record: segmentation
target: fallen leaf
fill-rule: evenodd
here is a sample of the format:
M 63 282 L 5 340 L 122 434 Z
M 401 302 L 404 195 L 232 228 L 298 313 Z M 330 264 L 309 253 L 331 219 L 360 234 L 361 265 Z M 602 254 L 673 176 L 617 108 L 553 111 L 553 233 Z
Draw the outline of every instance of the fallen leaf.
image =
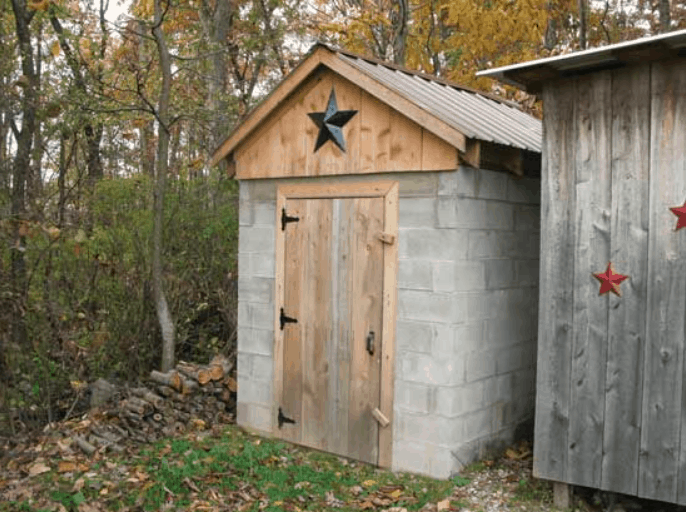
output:
M 450 508 L 450 499 L 446 499 L 437 503 L 437 511 L 449 510 Z
M 61 473 L 71 472 L 75 471 L 77 468 L 77 464 L 71 461 L 65 461 L 63 460 L 58 462 L 58 472 Z
M 402 494 L 402 490 L 401 489 L 397 489 L 393 491 L 387 494 L 389 496 L 397 500 Z
M 85 479 L 82 477 L 76 480 L 72 489 L 73 492 L 77 492 L 81 491 L 85 484 Z
M 376 481 L 372 480 L 367 480 L 363 482 L 362 481 L 362 486 L 367 488 L 372 486 L 376 484 Z
M 43 462 L 37 462 L 31 466 L 28 471 L 30 476 L 36 476 L 50 471 L 51 469 L 50 467 Z
M 100 509 L 94 506 L 84 502 L 83 502 L 79 504 L 77 508 L 78 512 L 99 512 Z
M 367 500 L 360 504 L 359 508 L 363 510 L 368 509 L 376 508 L 374 504 L 371 501 Z
M 363 488 L 361 486 L 357 485 L 354 486 L 350 488 L 350 492 L 355 496 L 357 496 L 363 492 Z

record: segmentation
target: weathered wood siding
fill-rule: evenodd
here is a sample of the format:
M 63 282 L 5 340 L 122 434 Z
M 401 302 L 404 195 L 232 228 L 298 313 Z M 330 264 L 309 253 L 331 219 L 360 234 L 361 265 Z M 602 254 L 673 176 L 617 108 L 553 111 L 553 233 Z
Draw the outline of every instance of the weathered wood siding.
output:
M 676 218 L 668 208 L 684 204 L 686 192 L 686 61 L 672 61 L 601 72 L 548 84 L 544 91 L 545 110 L 542 185 L 542 236 L 535 460 L 535 473 L 541 478 L 686 504 L 686 410 L 684 386 L 684 349 L 686 333 L 686 230 L 675 231 Z M 621 284 L 622 296 L 598 295 L 599 285 L 592 274 L 603 271 L 611 259 L 617 272 L 631 276 Z
M 458 153 L 457 149 L 347 80 L 328 70 L 321 70 L 306 80 L 291 97 L 236 150 L 234 157 L 236 164 L 236 178 L 242 179 L 336 175 L 343 174 L 364 174 L 395 171 L 431 171 L 456 169 L 458 165 Z M 318 129 L 307 113 L 325 111 L 332 88 L 335 88 L 338 110 L 358 110 L 357 114 L 342 128 L 347 149 L 343 152 L 331 142 L 314 151 Z

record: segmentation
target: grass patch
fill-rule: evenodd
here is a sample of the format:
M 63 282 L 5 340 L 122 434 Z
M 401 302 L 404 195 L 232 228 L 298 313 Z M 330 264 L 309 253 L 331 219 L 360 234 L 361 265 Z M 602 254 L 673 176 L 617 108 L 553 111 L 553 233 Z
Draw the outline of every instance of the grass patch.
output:
M 20 510 L 54 510 L 59 503 L 69 512 L 77 511 L 82 503 L 90 504 L 97 503 L 99 510 L 116 511 L 126 507 L 135 510 L 183 510 L 216 505 L 225 507 L 230 504 L 242 510 L 273 512 L 288 510 L 334 510 L 342 512 L 371 508 L 403 507 L 410 511 L 421 509 L 425 504 L 444 500 L 456 485 L 466 485 L 470 480 L 460 476 L 444 481 L 408 474 L 394 473 L 332 455 L 297 447 L 277 440 L 258 438 L 231 426 L 221 436 L 203 436 L 193 434 L 183 438 L 166 440 L 144 447 L 134 454 L 123 457 L 111 456 L 98 462 L 91 462 L 88 470 L 60 475 L 54 470 L 33 481 L 32 499 L 0 504 L 0 512 Z
M 515 490 L 515 496 L 514 501 L 521 502 L 552 502 L 553 496 L 552 487 L 550 483 L 542 480 L 534 479 L 524 479 L 524 478 L 519 481 Z

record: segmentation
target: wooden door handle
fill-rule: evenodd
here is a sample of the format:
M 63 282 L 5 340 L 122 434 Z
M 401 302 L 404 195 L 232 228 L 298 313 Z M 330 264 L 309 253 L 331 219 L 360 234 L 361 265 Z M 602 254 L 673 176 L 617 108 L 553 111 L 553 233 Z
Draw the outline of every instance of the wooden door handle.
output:
M 390 420 L 382 413 L 378 407 L 372 410 L 372 414 L 382 428 L 387 426 L 390 424 Z

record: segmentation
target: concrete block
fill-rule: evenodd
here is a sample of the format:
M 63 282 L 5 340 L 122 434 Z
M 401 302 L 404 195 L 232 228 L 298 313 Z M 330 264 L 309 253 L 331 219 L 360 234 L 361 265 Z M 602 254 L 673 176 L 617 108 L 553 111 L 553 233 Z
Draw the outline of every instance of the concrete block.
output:
M 239 226 L 252 226 L 254 223 L 254 210 L 253 203 L 248 200 L 239 200 Z
M 517 205 L 514 210 L 515 218 L 515 231 L 539 231 L 541 226 L 540 206 L 536 205 Z
M 411 351 L 429 354 L 432 349 L 432 341 L 433 333 L 431 323 L 423 323 L 399 320 L 396 329 L 396 340 L 398 352 L 405 351 Z
M 466 258 L 468 245 L 468 230 L 413 228 L 401 228 L 399 232 L 399 257 L 403 259 L 457 260 Z
M 273 304 L 274 278 L 245 276 L 246 275 L 239 275 L 238 288 L 238 292 L 239 300 L 251 303 Z
M 461 292 L 468 291 L 477 291 L 486 289 L 485 268 L 483 262 L 479 261 L 462 260 L 455 263 L 454 270 L 454 289 Z
M 435 386 L 418 383 L 413 383 L 400 380 L 395 382 L 395 389 L 394 400 L 399 409 L 406 411 L 421 413 L 431 413 L 437 403 L 435 398 L 436 390 Z
M 434 292 L 409 290 L 400 289 L 398 292 L 398 319 L 450 323 L 453 316 L 453 296 L 448 294 L 439 294 Z
M 511 202 L 533 204 L 540 204 L 541 183 L 539 179 L 529 178 L 525 178 L 518 180 L 509 180 L 507 184 L 507 199 Z
M 501 316 L 506 306 L 507 297 L 506 290 L 497 290 L 493 291 L 477 292 L 468 294 L 467 307 L 467 318 L 471 321 L 479 319 L 487 320 Z
M 483 230 L 470 230 L 468 237 L 468 259 L 474 261 L 474 260 L 498 257 L 500 253 L 501 240 L 498 238 L 502 235 L 493 231 Z
M 538 259 L 528 259 L 524 260 L 516 260 L 515 264 L 516 282 L 519 287 L 531 286 L 537 289 L 539 282 L 539 278 L 540 264 Z
M 477 197 L 476 192 L 476 181 L 479 170 L 464 166 L 460 166 L 458 170 L 453 172 L 445 172 L 439 174 L 439 179 L 438 196 L 467 197 Z
M 448 357 L 452 357 L 456 351 L 455 349 L 454 332 L 451 325 L 444 324 L 432 324 L 432 343 L 431 352 L 435 357 L 439 358 L 447 356 Z
M 237 402 L 237 422 L 239 426 L 258 430 L 267 433 L 272 432 L 272 417 L 271 408 L 260 405 L 247 403 Z
M 392 467 L 393 471 L 404 471 L 429 475 L 430 473 L 430 461 L 427 448 L 429 443 L 413 440 L 408 440 L 400 439 L 394 441 L 393 446 Z
M 267 202 L 276 200 L 276 194 L 277 182 L 281 180 L 261 180 L 248 180 L 240 182 L 241 199 L 242 201 L 244 197 L 256 202 Z
M 247 379 L 241 379 L 238 388 L 238 402 L 264 405 L 265 407 L 271 407 L 272 399 L 272 385 L 271 381 L 259 381 Z
M 496 393 L 496 400 L 506 402 L 510 402 L 516 399 L 516 395 L 513 394 L 516 386 L 516 373 L 510 373 L 508 374 L 497 376 Z
M 430 473 L 434 478 L 443 479 L 450 478 L 458 468 L 456 462 L 449 449 L 445 447 L 437 447 L 431 458 Z
M 246 258 L 249 262 L 248 266 L 250 275 L 264 277 L 269 277 L 273 278 L 275 275 L 275 256 L 273 252 L 271 253 L 251 253 L 239 255 L 239 263 L 241 258 Z M 239 270 L 239 276 L 241 275 L 240 268 Z
M 271 356 L 273 352 L 274 335 L 273 330 L 269 330 L 257 329 L 249 327 L 244 327 L 239 325 L 237 334 L 238 352 Z
M 483 343 L 485 347 L 492 348 L 496 348 L 515 344 L 529 340 L 534 338 L 537 327 L 534 322 L 532 315 L 506 315 L 501 318 L 495 318 L 484 323 L 484 336 Z
M 451 329 L 453 332 L 453 346 L 454 352 L 466 354 L 466 353 L 483 349 L 485 322 L 481 320 L 471 320 L 466 323 L 452 326 Z
M 399 227 L 417 227 L 434 228 L 436 225 L 436 200 L 433 198 L 411 197 L 409 198 L 401 198 L 399 204 L 399 218 L 398 223 Z
M 432 287 L 435 292 L 453 292 L 456 288 L 456 263 L 452 261 L 438 261 L 433 263 L 432 268 Z
M 251 379 L 252 375 L 252 354 L 244 353 L 239 351 L 237 354 L 237 374 L 239 383 L 244 378 Z
M 448 385 L 461 384 L 464 380 L 464 361 L 445 358 L 438 360 L 436 358 L 422 354 L 408 352 L 401 355 L 400 358 L 399 373 L 398 378 L 405 381 L 446 386 Z
M 439 209 L 439 227 L 453 227 L 477 229 L 491 229 L 512 231 L 514 227 L 514 214 L 513 205 L 503 202 L 490 200 L 466 198 L 458 198 L 454 205 L 455 207 L 454 219 L 451 218 L 450 210 L 447 206 L 442 213 Z M 441 224 L 442 218 L 446 225 Z
M 238 308 L 238 325 L 244 327 L 251 327 L 264 330 L 273 329 L 274 323 L 274 308 L 273 304 L 261 303 L 251 303 L 243 301 L 239 299 Z
M 466 441 L 471 441 L 485 437 L 492 432 L 492 427 L 491 420 L 492 414 L 490 408 L 485 408 L 470 413 L 462 417 L 464 426 L 464 435 L 463 439 Z
M 504 201 L 508 199 L 507 194 L 508 182 L 512 180 L 508 173 L 485 170 L 479 170 L 476 176 L 476 188 L 475 186 L 476 197 L 483 199 L 491 199 Z
M 267 202 L 256 202 L 253 207 L 254 213 L 254 225 L 273 226 L 277 225 L 277 218 L 275 210 L 276 206 L 275 201 L 269 201 Z
M 252 379 L 258 381 L 266 381 L 271 382 L 273 379 L 273 360 L 271 356 L 256 355 L 252 355 Z
M 481 443 L 478 439 L 467 442 L 462 442 L 455 448 L 451 450 L 451 455 L 456 462 L 454 471 L 458 472 L 463 468 L 474 462 L 479 458 Z
M 420 197 L 435 196 L 438 188 L 438 178 L 437 173 L 420 172 L 408 173 L 395 173 L 391 175 L 384 175 L 389 179 L 393 179 L 399 181 L 399 196 L 401 199 L 407 197 Z M 356 181 L 360 179 L 360 175 L 350 176 L 351 180 Z M 370 180 L 378 180 L 378 176 L 369 176 Z
M 473 382 L 496 375 L 496 353 L 493 351 L 480 351 L 467 354 L 466 371 L 466 382 Z
M 448 418 L 431 415 L 404 412 L 399 414 L 396 419 L 396 427 L 399 432 L 399 439 L 424 441 L 444 445 L 454 445 L 463 439 L 463 425 L 464 423 L 462 418 Z
M 436 202 L 436 219 L 438 228 L 455 228 L 459 226 L 458 218 L 457 201 L 456 196 L 446 196 L 442 197 L 439 197 Z
M 242 226 L 239 230 L 239 252 L 260 252 L 273 253 L 274 251 L 275 236 L 273 227 L 262 226 L 258 227 L 252 227 Z
M 508 288 L 518 285 L 516 279 L 515 262 L 511 259 L 491 259 L 483 261 L 485 277 L 486 289 L 490 290 Z
M 437 413 L 448 418 L 454 418 L 459 416 L 463 416 L 467 413 L 483 408 L 484 404 L 483 398 L 484 392 L 483 390 L 484 386 L 483 381 L 479 381 L 454 387 L 438 387 L 436 393 Z
M 497 356 L 496 370 L 498 374 L 503 374 L 526 368 L 527 364 L 528 354 L 530 354 L 530 349 L 527 348 L 526 344 L 519 344 L 500 350 Z
M 465 292 L 461 292 L 453 294 L 453 309 L 451 317 L 451 324 L 461 324 L 474 320 L 469 316 L 471 299 L 476 294 Z
M 398 289 L 424 290 L 433 290 L 432 261 L 415 259 L 401 259 L 398 263 Z

